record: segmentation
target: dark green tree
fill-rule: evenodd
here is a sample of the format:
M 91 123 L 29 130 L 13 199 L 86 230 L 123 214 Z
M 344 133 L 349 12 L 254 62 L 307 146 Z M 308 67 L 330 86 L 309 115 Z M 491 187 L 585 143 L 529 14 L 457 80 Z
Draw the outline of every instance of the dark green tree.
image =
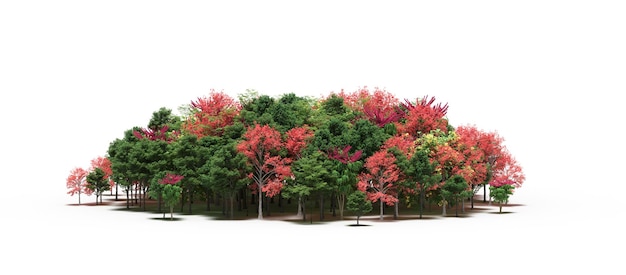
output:
M 103 192 L 110 189 L 110 185 L 106 176 L 105 172 L 100 168 L 96 168 L 86 176 L 86 180 L 87 184 L 87 188 L 94 192 L 96 196 L 96 205 L 99 199 L 102 204 L 102 196 Z
M 225 195 L 229 202 L 229 209 L 228 211 L 230 219 L 234 219 L 234 203 L 236 194 L 243 188 L 247 186 L 252 181 L 247 177 L 250 172 L 250 168 L 247 164 L 246 156 L 237 152 L 236 147 L 237 141 L 231 139 L 229 142 L 218 148 L 212 155 L 209 162 L 209 172 L 206 176 L 207 180 L 211 182 L 211 185 L 214 190 Z
M 446 215 L 446 205 L 454 206 L 458 205 L 461 199 L 462 199 L 473 193 L 468 189 L 469 187 L 466 181 L 462 176 L 458 175 L 452 175 L 444 184 L 441 189 L 441 201 L 443 209 L 442 215 Z M 455 212 L 455 216 L 458 216 L 458 206 Z
M 359 225 L 359 220 L 362 215 L 371 211 L 372 211 L 373 207 L 371 201 L 368 200 L 365 193 L 357 190 L 350 194 L 348 197 L 346 205 L 346 209 L 354 212 L 357 217 L 357 225 Z

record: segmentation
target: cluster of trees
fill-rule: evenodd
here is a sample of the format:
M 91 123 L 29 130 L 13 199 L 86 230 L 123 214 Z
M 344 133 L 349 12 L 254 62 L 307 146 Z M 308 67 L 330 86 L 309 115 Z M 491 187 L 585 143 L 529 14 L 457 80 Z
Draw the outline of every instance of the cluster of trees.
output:
M 446 208 L 472 201 L 476 192 L 489 186 L 491 198 L 502 205 L 525 180 L 522 168 L 503 144 L 504 139 L 495 132 L 483 131 L 472 125 L 453 127 L 446 117 L 448 106 L 429 96 L 401 100 L 383 89 L 363 87 L 353 92 L 339 91 L 320 98 L 300 97 L 293 93 L 272 97 L 250 90 L 235 99 L 223 92 L 212 91 L 206 96 L 198 98 L 179 108 L 181 115 L 174 115 L 170 109 L 162 108 L 155 112 L 146 127 L 136 126 L 125 131 L 124 136 L 111 142 L 106 156 L 95 159 L 89 169 L 75 168 L 67 179 L 69 194 L 80 194 L 96 194 L 101 199 L 102 192 L 115 189 L 116 198 L 120 187 L 126 195 L 126 208 L 135 205 L 145 208 L 147 200 L 153 200 L 169 207 L 171 213 L 177 204 L 191 212 L 192 202 L 204 200 L 209 211 L 212 199 L 218 196 L 224 200 L 223 213 L 233 217 L 236 203 L 239 210 L 249 198 L 258 208 L 258 218 L 263 220 L 266 202 L 275 198 L 298 201 L 298 215 L 306 219 L 305 203 L 316 199 L 320 208 L 320 218 L 323 220 L 325 199 L 343 220 L 344 208 L 360 213 L 369 212 L 370 203 L 378 204 L 381 220 L 386 205 L 394 208 L 394 217 L 398 216 L 398 204 L 417 205 L 421 219 L 425 203 L 438 203 L 446 215 Z

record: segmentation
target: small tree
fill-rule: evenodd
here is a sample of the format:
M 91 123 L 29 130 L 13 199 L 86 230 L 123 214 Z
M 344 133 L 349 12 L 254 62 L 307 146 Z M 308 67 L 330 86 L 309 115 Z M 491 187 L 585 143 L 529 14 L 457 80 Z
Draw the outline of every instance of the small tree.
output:
M 346 205 L 346 209 L 354 212 L 357 216 L 357 225 L 359 225 L 359 220 L 362 215 L 369 212 L 373 209 L 371 201 L 367 199 L 367 195 L 363 192 L 359 191 L 355 191 L 349 195 L 347 201 Z
M 105 171 L 100 168 L 96 168 L 88 174 L 86 179 L 87 183 L 87 188 L 96 194 L 96 204 L 98 204 L 98 198 L 102 203 L 102 196 L 103 192 L 110 189 L 109 181 L 107 177 Z
M 513 191 L 515 187 L 511 184 L 502 184 L 504 185 L 496 186 L 490 186 L 489 188 L 490 192 L 490 196 L 495 202 L 499 203 L 499 213 L 502 213 L 502 204 L 508 202 L 508 200 L 509 196 L 513 194 Z
M 78 194 L 78 204 L 81 204 L 81 197 L 80 199 L 81 194 L 91 195 L 91 190 L 87 187 L 86 178 L 89 171 L 79 167 L 75 167 L 77 168 L 72 169 L 69 176 L 68 175 L 66 182 L 68 190 L 69 189 L 67 193 L 71 195 Z
M 180 199 L 182 195 L 182 189 L 180 186 L 169 184 L 165 184 L 167 185 L 163 186 L 162 193 L 164 203 L 170 210 L 170 220 L 174 219 L 173 218 L 173 211 L 174 207 L 178 202 Z

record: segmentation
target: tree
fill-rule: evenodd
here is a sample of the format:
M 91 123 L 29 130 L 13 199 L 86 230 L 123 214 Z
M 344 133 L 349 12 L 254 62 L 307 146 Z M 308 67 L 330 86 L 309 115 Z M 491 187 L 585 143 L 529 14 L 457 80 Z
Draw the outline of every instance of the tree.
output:
M 210 168 L 209 169 L 208 179 L 215 190 L 224 194 L 229 200 L 229 212 L 230 219 L 234 219 L 234 204 L 235 196 L 239 190 L 244 187 L 249 183 L 249 178 L 246 176 L 250 173 L 246 161 L 246 156 L 238 152 L 237 153 L 235 141 L 231 141 L 217 149 L 211 157 L 209 163 Z
M 358 160 L 362 157 L 362 151 L 359 150 L 350 155 L 351 147 L 349 144 L 341 149 L 334 148 L 328 152 L 328 158 L 333 159 L 337 161 L 334 172 L 337 173 L 336 180 L 332 187 L 337 195 L 337 202 L 340 214 L 340 219 L 343 219 L 344 207 L 347 197 L 354 189 L 358 181 L 358 174 L 363 166 L 363 162 Z
M 72 169 L 69 176 L 67 178 L 66 182 L 68 190 L 70 191 L 66 192 L 72 196 L 78 193 L 78 203 L 81 204 L 81 194 L 91 195 L 92 191 L 87 186 L 86 178 L 89 171 L 79 167 L 75 167 L 77 168 Z
M 293 196 L 298 199 L 298 215 L 303 216 L 303 222 L 306 218 L 305 199 L 310 196 L 313 192 L 321 193 L 328 189 L 328 183 L 329 171 L 327 168 L 328 164 L 326 162 L 329 160 L 320 152 L 315 150 L 308 153 L 303 154 L 303 156 L 292 163 L 292 169 L 293 177 L 287 180 L 288 183 L 285 189 L 285 197 L 289 198 Z
M 190 109 L 191 113 L 182 123 L 182 129 L 188 133 L 195 135 L 199 139 L 205 136 L 221 136 L 225 130 L 224 128 L 235 123 L 235 118 L 239 115 L 242 105 L 233 98 L 222 91 L 217 93 L 213 88 L 208 96 L 200 97 L 190 103 Z
M 101 168 L 96 168 L 88 174 L 86 179 L 87 183 L 87 188 L 96 194 L 96 204 L 98 204 L 98 198 L 102 202 L 101 196 L 104 191 L 109 190 L 110 186 L 108 183 L 105 172 Z
M 416 103 L 405 99 L 403 106 L 406 111 L 405 121 L 400 128 L 399 132 L 409 134 L 418 139 L 422 135 L 427 134 L 434 130 L 438 129 L 446 133 L 448 129 L 448 122 L 445 116 L 447 115 L 448 104 L 442 104 L 440 103 L 433 105 L 435 101 L 435 97 L 424 96 L 422 99 L 417 99 Z
M 373 207 L 371 201 L 368 200 L 366 194 L 360 191 L 355 191 L 349 195 L 347 201 L 346 208 L 350 211 L 354 211 L 357 216 L 357 225 L 359 225 L 359 220 L 362 215 L 371 211 L 372 211 Z
M 383 220 L 384 204 L 391 206 L 398 202 L 396 196 L 396 182 L 399 178 L 400 170 L 396 163 L 396 159 L 394 155 L 384 149 L 375 153 L 370 157 L 366 159 L 365 165 L 366 171 L 359 176 L 358 189 L 363 192 L 366 192 L 368 199 L 373 202 L 380 201 L 380 220 Z
M 514 183 L 511 181 L 504 181 L 502 182 L 498 182 L 497 184 L 493 183 L 490 187 L 490 197 L 497 203 L 499 203 L 499 213 L 502 213 L 502 209 L 503 203 L 508 202 L 509 196 L 513 194 L 513 190 L 515 189 Z
M 469 195 L 468 185 L 464 178 L 459 175 L 454 175 L 446 181 L 442 187 L 440 192 L 441 200 L 440 202 L 443 208 L 443 212 L 442 215 L 446 216 L 446 206 L 449 205 L 454 206 L 458 205 L 458 201 Z M 458 211 L 459 210 L 455 211 L 455 215 L 458 216 Z
M 162 197 L 165 205 L 169 208 L 170 212 L 170 220 L 174 219 L 173 218 L 173 211 L 174 207 L 179 201 L 182 195 L 182 188 L 176 184 L 181 181 L 184 177 L 180 175 L 173 174 L 167 173 L 159 182 L 162 186 Z
M 408 162 L 402 165 L 404 173 L 407 178 L 407 182 L 416 186 L 419 191 L 419 218 L 422 219 L 426 190 L 432 187 L 437 183 L 441 181 L 441 174 L 436 171 L 436 165 L 428 156 L 429 151 L 422 149 L 418 149 L 407 161 Z
M 291 175 L 290 167 L 287 165 L 290 160 L 279 155 L 278 151 L 284 147 L 281 135 L 278 131 L 267 125 L 256 124 L 249 128 L 244 135 L 244 139 L 237 145 L 237 150 L 246 156 L 253 171 L 250 176 L 256 184 L 256 191 L 258 194 L 258 219 L 263 219 L 262 205 L 263 197 L 263 193 L 266 192 L 267 197 L 271 197 L 279 193 L 282 186 L 282 180 Z
M 91 170 L 96 169 L 94 168 L 99 168 L 103 170 L 105 174 L 105 178 L 109 180 L 108 181 L 110 185 L 110 189 L 112 192 L 112 190 L 115 185 L 115 181 L 111 178 L 112 174 L 111 161 L 106 157 L 99 156 L 91 160 Z M 117 198 L 117 192 L 116 194 L 116 200 Z

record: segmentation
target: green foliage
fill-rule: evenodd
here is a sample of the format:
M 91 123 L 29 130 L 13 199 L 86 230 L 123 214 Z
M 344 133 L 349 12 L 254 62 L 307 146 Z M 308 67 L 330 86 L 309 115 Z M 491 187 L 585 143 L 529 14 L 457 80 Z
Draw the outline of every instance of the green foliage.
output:
M 381 146 L 387 139 L 391 137 L 385 133 L 383 129 L 377 126 L 370 121 L 366 119 L 360 119 L 355 122 L 354 126 L 348 135 L 348 144 L 352 145 L 355 150 L 363 150 L 363 159 L 364 159 L 372 155 L 379 150 Z
M 452 206 L 454 206 L 457 201 L 467 196 L 466 192 L 468 188 L 468 184 L 462 176 L 458 175 L 454 175 L 447 180 L 444 184 L 441 190 L 441 198 Z
M 286 185 L 283 190 L 283 194 L 286 198 L 299 196 L 304 197 L 308 196 L 315 191 L 321 192 L 329 190 L 328 182 L 332 181 L 331 174 L 328 168 L 331 164 L 329 160 L 319 151 L 311 151 L 313 152 L 303 154 L 301 158 L 293 162 L 292 167 L 293 179 L 288 179 Z
M 372 211 L 373 207 L 371 201 L 367 200 L 367 197 L 365 193 L 360 191 L 355 191 L 349 195 L 347 200 L 346 207 L 347 210 L 355 212 L 357 216 L 357 224 L 358 222 L 358 218 L 364 214 Z
M 172 110 L 164 107 L 161 107 L 158 111 L 154 112 L 148 124 L 148 128 L 155 130 L 160 129 L 164 126 L 168 126 L 169 131 L 174 130 L 180 130 L 182 122 L 181 118 L 172 114 Z
M 105 178 L 106 174 L 105 173 L 101 168 L 95 168 L 94 170 L 87 175 L 86 180 L 87 184 L 87 188 L 91 190 L 99 197 L 101 196 L 103 192 L 109 190 L 110 186 L 107 178 Z
M 515 187 L 512 185 L 506 184 L 498 187 L 490 186 L 489 189 L 490 193 L 490 197 L 496 202 L 501 204 L 507 202 L 509 198 L 513 193 L 513 191 Z

